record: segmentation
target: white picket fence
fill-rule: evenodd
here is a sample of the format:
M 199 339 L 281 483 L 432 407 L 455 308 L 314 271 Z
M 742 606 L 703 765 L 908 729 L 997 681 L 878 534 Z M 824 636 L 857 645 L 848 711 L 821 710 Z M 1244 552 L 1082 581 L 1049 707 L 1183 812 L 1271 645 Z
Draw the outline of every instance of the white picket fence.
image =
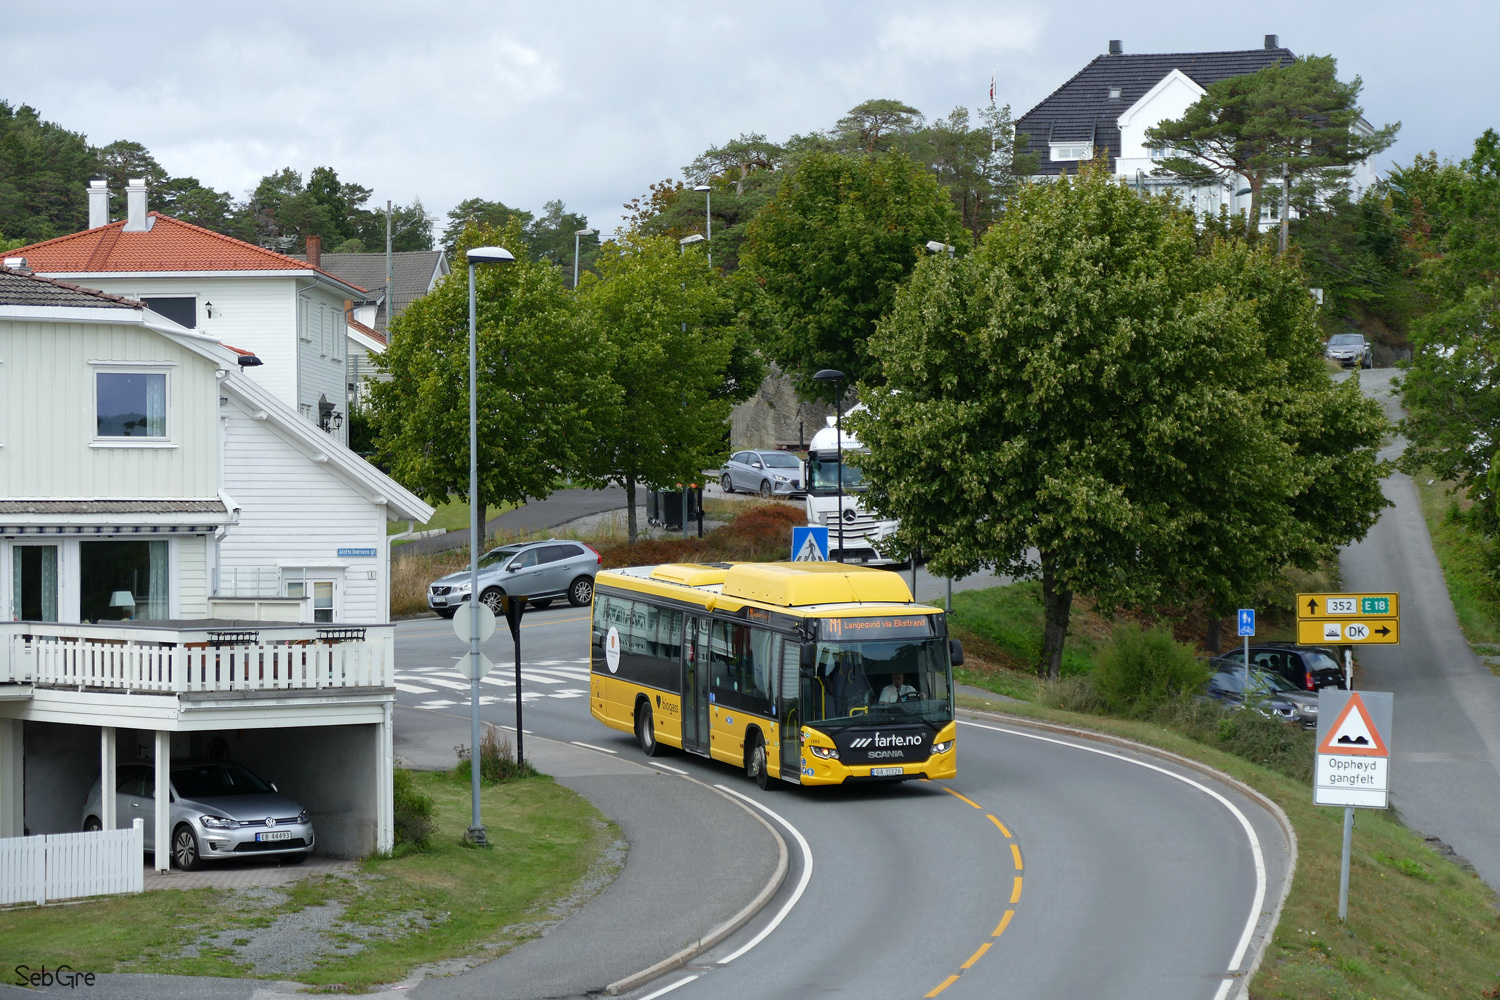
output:
M 31 902 L 41 905 L 51 901 L 117 893 L 140 893 L 144 891 L 143 820 L 135 819 L 131 828 L 123 829 L 0 839 L 0 904 Z

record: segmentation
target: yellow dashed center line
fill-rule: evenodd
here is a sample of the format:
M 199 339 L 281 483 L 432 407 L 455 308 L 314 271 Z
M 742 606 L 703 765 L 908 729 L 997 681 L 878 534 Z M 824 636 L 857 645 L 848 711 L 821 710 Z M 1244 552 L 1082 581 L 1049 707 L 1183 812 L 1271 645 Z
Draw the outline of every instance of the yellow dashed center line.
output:
M 976 809 L 982 809 L 982 807 L 977 803 L 952 789 L 942 785 L 943 790 L 951 794 L 970 805 Z
M 936 997 L 960 978 L 958 974 L 950 976 L 927 994 L 924 995 L 924 1000 L 931 998 Z
M 962 973 L 972 968 L 992 946 L 993 941 L 986 941 L 961 965 L 959 973 L 949 976 L 924 996 L 924 1000 L 937 996 L 960 979 Z M 996 815 L 985 813 L 987 817 L 1009 842 L 1015 870 L 1019 872 L 1024 868 L 1019 846 L 1014 840 L 1013 834 Z M 1014 909 L 1007 909 L 991 935 L 991 939 L 1001 937 L 1015 913 Z M 1023 878 L 1019 875 L 1015 875 L 1009 903 L 1013 906 L 1019 901 L 1022 892 Z M 940 785 L 945 791 L 982 812 L 983 806 L 951 788 Z

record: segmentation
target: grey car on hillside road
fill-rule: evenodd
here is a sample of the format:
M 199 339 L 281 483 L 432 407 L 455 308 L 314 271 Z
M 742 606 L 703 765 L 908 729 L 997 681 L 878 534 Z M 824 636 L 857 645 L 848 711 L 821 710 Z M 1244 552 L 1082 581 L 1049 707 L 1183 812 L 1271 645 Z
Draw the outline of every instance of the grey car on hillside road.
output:
M 803 464 L 796 456 L 784 451 L 768 450 L 748 450 L 733 453 L 725 464 L 721 477 L 721 486 L 726 495 L 738 492 L 757 493 L 767 499 L 805 493 Z
M 1355 333 L 1345 333 L 1332 335 L 1325 346 L 1325 357 L 1338 363 L 1344 367 L 1354 367 L 1365 369 L 1373 369 L 1373 347 L 1363 335 Z
M 565 598 L 576 608 L 592 603 L 594 577 L 602 566 L 602 558 L 596 550 L 584 543 L 568 540 L 548 539 L 543 541 L 506 545 L 487 552 L 479 560 L 479 598 L 498 615 L 501 609 L 500 599 L 507 594 L 524 595 L 532 607 L 545 608 L 558 598 Z M 468 568 L 439 578 L 428 586 L 428 604 L 430 609 L 444 618 L 452 618 L 458 607 L 471 600 L 471 575 Z

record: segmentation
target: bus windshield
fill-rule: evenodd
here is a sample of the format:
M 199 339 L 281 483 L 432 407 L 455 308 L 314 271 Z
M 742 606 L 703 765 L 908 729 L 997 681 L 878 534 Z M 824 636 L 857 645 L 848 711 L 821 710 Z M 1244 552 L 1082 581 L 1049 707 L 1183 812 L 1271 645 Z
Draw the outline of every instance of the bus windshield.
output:
M 953 719 L 952 689 L 946 639 L 935 638 L 899 639 L 858 642 L 818 642 L 815 676 L 802 678 L 802 700 L 803 722 L 810 724 L 854 724 L 922 721 L 940 727 Z
M 839 462 L 833 457 L 821 461 L 817 454 L 810 452 L 807 461 L 809 488 L 816 492 L 835 493 L 839 486 Z M 857 465 L 857 453 L 845 452 L 842 473 L 842 486 L 846 492 L 863 488 L 863 476 Z

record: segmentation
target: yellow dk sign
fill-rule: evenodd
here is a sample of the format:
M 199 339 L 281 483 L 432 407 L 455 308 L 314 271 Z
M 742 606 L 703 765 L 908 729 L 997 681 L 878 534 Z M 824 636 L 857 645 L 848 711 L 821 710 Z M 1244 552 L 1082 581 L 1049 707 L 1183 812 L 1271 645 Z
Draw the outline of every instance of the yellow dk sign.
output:
M 1394 593 L 1373 594 L 1301 594 L 1297 595 L 1298 642 L 1302 644 L 1399 644 L 1399 595 Z

